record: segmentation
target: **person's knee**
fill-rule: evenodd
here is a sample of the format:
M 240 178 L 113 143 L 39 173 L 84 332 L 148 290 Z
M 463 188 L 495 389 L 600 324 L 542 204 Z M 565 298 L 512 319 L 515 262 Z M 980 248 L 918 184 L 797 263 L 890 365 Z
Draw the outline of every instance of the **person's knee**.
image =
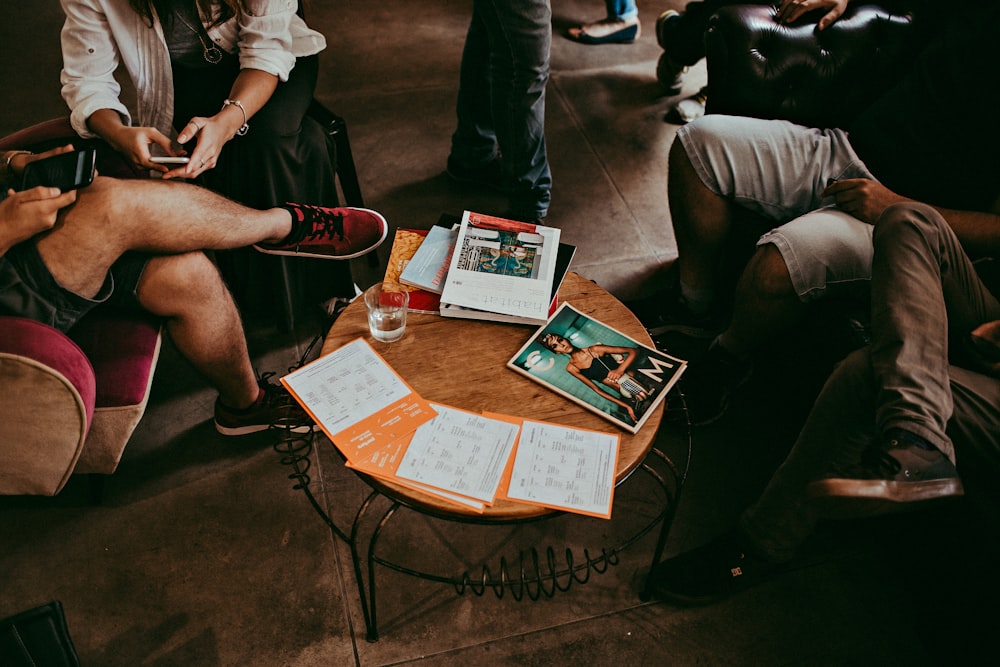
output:
M 94 221 L 103 220 L 113 224 L 120 223 L 125 215 L 132 209 L 126 206 L 135 201 L 138 182 L 103 176 L 97 176 L 90 185 L 79 190 L 77 200 L 72 212 L 75 216 L 84 216 Z
M 200 308 L 217 308 L 222 301 L 228 298 L 228 292 L 217 268 L 205 254 L 200 251 L 175 255 L 158 256 L 149 260 L 138 287 L 137 294 L 140 304 L 155 314 L 163 316 L 175 316 Z
M 873 235 L 873 242 L 876 246 L 886 243 L 895 243 L 900 236 L 909 233 L 916 232 L 929 238 L 935 236 L 947 223 L 938 211 L 929 205 L 916 202 L 903 202 L 892 205 L 885 209 L 874 226 Z
M 80 189 L 79 195 L 82 197 L 89 197 L 94 199 L 101 198 L 116 198 L 121 197 L 129 190 L 130 186 L 129 181 L 112 177 L 97 175 L 89 186 Z
M 788 267 L 780 251 L 772 243 L 766 243 L 758 247 L 747 266 L 748 285 L 758 296 L 771 299 L 794 297 L 795 293 Z
M 670 202 L 671 210 L 685 210 L 700 198 L 708 194 L 709 190 L 702 181 L 684 144 L 679 140 L 675 140 L 670 149 L 668 159 L 668 197 Z M 675 220 L 674 224 L 684 224 L 683 214 L 679 220 Z

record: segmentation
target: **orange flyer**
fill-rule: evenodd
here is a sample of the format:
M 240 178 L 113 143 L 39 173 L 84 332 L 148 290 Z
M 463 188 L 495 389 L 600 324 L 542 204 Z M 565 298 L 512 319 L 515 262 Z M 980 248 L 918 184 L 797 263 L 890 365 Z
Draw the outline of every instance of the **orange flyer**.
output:
M 366 340 L 359 338 L 283 377 L 281 381 L 349 461 L 364 459 L 369 451 L 380 450 L 411 434 L 422 424 L 434 418 L 437 414 L 428 402 L 417 394 L 374 350 Z

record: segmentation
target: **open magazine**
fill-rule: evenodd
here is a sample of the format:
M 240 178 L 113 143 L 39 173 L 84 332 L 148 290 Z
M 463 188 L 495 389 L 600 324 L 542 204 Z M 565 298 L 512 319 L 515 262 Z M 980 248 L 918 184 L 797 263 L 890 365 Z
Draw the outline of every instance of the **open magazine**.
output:
M 529 323 L 542 324 L 548 319 L 558 254 L 560 229 L 465 211 L 441 296 L 442 303 L 512 316 Z
M 514 356 L 507 366 L 609 420 L 629 432 L 636 433 L 684 372 L 687 362 L 644 345 L 564 303 L 548 322 L 540 328 Z

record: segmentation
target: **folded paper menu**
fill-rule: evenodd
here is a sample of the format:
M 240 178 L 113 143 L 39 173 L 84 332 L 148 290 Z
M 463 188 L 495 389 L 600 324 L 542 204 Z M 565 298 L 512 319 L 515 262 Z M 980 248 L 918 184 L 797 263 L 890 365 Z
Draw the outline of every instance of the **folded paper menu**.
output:
M 429 403 L 417 394 L 374 350 L 364 339 L 359 338 L 283 377 L 282 382 L 349 461 L 363 456 L 366 450 L 379 450 L 414 432 L 416 428 L 437 415 Z
M 619 443 L 619 435 L 578 429 L 505 415 L 476 413 L 430 402 L 418 395 L 361 337 L 282 378 L 282 382 L 310 414 L 344 456 L 348 467 L 391 483 L 407 487 L 479 512 L 499 498 L 610 519 Z
M 508 499 L 610 519 L 620 438 L 617 434 L 569 428 L 554 424 L 527 420 L 523 423 L 505 495 Z

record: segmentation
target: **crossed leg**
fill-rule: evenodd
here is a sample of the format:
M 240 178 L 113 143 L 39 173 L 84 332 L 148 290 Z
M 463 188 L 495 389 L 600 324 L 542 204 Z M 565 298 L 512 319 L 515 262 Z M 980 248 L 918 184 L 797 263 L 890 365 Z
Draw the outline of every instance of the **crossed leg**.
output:
M 257 400 L 260 391 L 250 359 L 239 312 L 215 265 L 199 250 L 236 248 L 263 241 L 277 241 L 287 236 L 292 227 L 291 215 L 284 209 L 252 210 L 200 187 L 176 182 L 128 180 L 99 178 L 89 187 L 79 191 L 76 203 L 61 212 L 55 228 L 37 240 L 37 249 L 53 277 L 65 288 L 89 299 L 98 293 L 113 263 L 127 250 L 152 253 L 136 289 L 139 303 L 152 313 L 165 319 L 166 329 L 182 355 L 217 389 L 223 404 L 241 409 Z
M 38 251 L 52 275 L 65 288 L 87 298 L 97 294 L 111 265 L 126 251 L 134 250 L 160 255 L 235 248 L 262 242 L 278 242 L 291 232 L 292 220 L 288 211 L 277 208 L 262 211 L 245 207 L 203 188 L 184 183 L 152 180 L 122 180 L 98 177 L 92 185 L 79 191 L 76 203 L 61 212 L 55 228 L 37 240 Z

